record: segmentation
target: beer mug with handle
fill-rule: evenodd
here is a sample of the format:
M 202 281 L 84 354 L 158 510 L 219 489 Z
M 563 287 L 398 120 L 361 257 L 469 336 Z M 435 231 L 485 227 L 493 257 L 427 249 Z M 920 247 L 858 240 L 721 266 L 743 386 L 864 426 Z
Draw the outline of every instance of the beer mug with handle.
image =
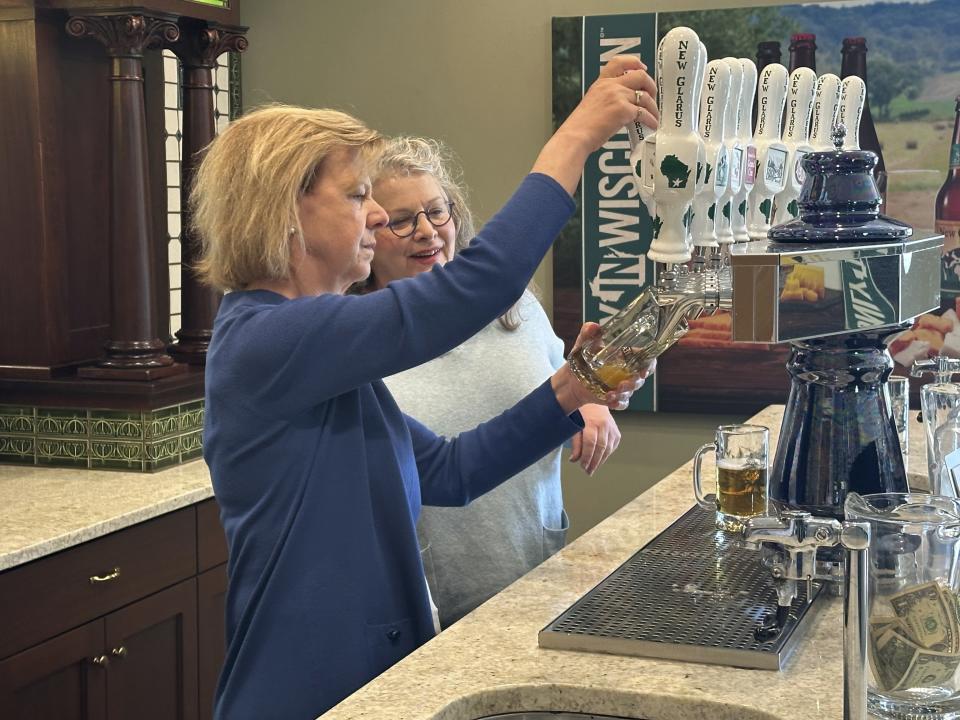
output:
M 769 482 L 768 461 L 769 429 L 764 426 L 739 424 L 719 426 L 716 432 L 715 441 L 701 446 L 694 455 L 693 478 L 694 494 L 700 506 L 716 512 L 716 525 L 718 529 L 739 532 L 748 518 L 767 514 L 768 486 Z M 702 486 L 702 467 L 704 455 L 711 452 L 716 452 L 716 495 L 705 497 Z

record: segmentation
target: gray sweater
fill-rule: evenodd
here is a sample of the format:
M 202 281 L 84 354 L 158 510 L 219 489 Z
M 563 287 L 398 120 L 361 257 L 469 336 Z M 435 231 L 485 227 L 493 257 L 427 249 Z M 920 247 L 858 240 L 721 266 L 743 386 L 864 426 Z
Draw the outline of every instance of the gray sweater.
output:
M 424 507 L 417 527 L 427 579 L 443 628 L 450 625 L 563 547 L 568 522 L 562 508 L 560 473 L 560 448 L 465 507 Z M 455 436 L 500 414 L 542 383 L 564 362 L 562 342 L 556 337 L 538 300 L 527 290 L 518 304 L 523 321 L 516 331 L 507 331 L 496 321 L 453 350 L 429 362 L 385 379 L 401 410 L 442 436 Z

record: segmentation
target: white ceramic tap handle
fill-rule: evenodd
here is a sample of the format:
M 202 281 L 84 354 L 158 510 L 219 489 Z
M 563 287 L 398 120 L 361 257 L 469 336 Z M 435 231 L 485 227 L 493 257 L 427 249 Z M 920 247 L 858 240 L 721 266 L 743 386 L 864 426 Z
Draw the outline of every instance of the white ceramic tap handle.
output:
M 765 66 L 760 76 L 757 103 L 757 123 L 754 141 L 756 148 L 755 183 L 748 199 L 747 230 L 749 238 L 753 240 L 765 239 L 773 217 L 773 202 L 776 195 L 784 189 L 787 172 L 787 149 L 781 138 L 781 125 L 787 88 L 787 69 L 778 62 Z
M 789 80 L 787 102 L 787 119 L 783 135 L 784 143 L 802 145 L 808 142 L 810 119 L 812 110 L 816 80 L 816 74 L 812 69 L 805 67 L 799 67 L 792 72 Z
M 787 88 L 788 69 L 779 63 L 773 63 L 764 67 L 759 80 L 759 88 L 757 100 L 757 124 L 754 139 L 758 141 L 779 141 L 781 137 L 781 123 Z
M 677 27 L 668 32 L 660 42 L 657 54 L 657 75 L 661 90 L 659 97 L 661 120 L 656 136 L 655 160 L 652 164 L 654 176 L 654 197 L 658 214 L 654 219 L 654 237 L 647 256 L 654 261 L 673 263 L 686 262 L 691 256 L 687 238 L 697 180 L 697 166 L 703 156 L 702 141 L 696 132 L 693 102 L 696 90 L 696 76 L 702 52 L 699 39 L 694 31 L 685 27 Z
M 734 238 L 731 223 L 736 195 L 741 191 L 744 166 L 744 149 L 737 136 L 744 72 L 743 66 L 737 58 L 729 57 L 723 60 L 731 71 L 727 103 L 724 112 L 724 125 L 722 131 L 723 143 L 727 151 L 729 166 L 728 183 L 717 204 L 716 219 L 716 233 L 719 244 L 733 244 Z
M 783 139 L 788 151 L 786 184 L 783 190 L 776 195 L 774 223 L 780 224 L 799 217 L 797 202 L 805 175 L 801 163 L 803 156 L 811 150 L 808 140 L 810 118 L 813 106 L 814 91 L 817 78 L 815 72 L 811 68 L 801 67 L 794 70 L 790 77 L 787 96 L 787 116 Z
M 825 73 L 818 78 L 816 86 L 809 141 L 810 146 L 817 152 L 833 150 L 832 132 L 836 121 L 840 96 L 841 82 L 839 77 L 831 73 Z
M 866 97 L 866 87 L 864 81 L 858 76 L 849 76 L 842 80 L 840 98 L 836 123 L 845 125 L 846 131 L 845 140 L 842 149 L 846 151 L 853 150 L 859 150 L 859 130 Z
M 723 142 L 727 103 L 730 89 L 731 67 L 725 60 L 714 60 L 707 64 L 702 85 L 699 118 L 699 133 L 703 140 L 705 152 L 704 188 L 695 196 L 691 232 L 693 245 L 701 247 L 718 247 L 716 228 L 717 204 L 729 184 L 729 165 L 728 152 Z
M 742 180 L 740 189 L 734 198 L 731 209 L 731 228 L 735 241 L 740 242 L 749 240 L 747 228 L 747 198 L 754 185 L 756 168 L 756 148 L 753 141 L 751 124 L 752 112 L 757 86 L 757 69 L 755 63 L 747 58 L 740 58 L 739 62 L 744 72 L 737 118 L 737 134 L 738 140 L 743 149 L 742 170 Z
M 692 107 L 694 112 L 694 126 L 695 130 L 699 129 L 700 108 L 703 89 L 703 82 L 708 58 L 706 48 L 703 42 L 699 42 L 700 52 L 698 59 L 695 81 Z M 700 144 L 697 167 L 695 192 L 699 194 L 705 188 L 705 175 L 706 155 L 702 137 L 697 134 Z

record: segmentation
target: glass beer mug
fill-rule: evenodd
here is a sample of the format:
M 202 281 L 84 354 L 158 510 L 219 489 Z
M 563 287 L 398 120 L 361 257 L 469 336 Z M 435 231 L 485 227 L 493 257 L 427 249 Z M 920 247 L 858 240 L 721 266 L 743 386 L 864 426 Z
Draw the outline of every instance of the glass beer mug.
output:
M 768 464 L 768 450 L 769 432 L 767 427 L 756 425 L 739 424 L 718 427 L 714 442 L 701 446 L 694 455 L 693 479 L 694 493 L 699 506 L 716 511 L 716 525 L 718 529 L 737 532 L 743 529 L 745 519 L 767 514 L 767 504 L 769 479 Z M 702 465 L 704 456 L 710 452 L 716 452 L 716 494 L 712 497 L 703 495 L 702 482 Z
M 664 317 L 669 308 L 662 305 L 655 288 L 648 286 L 629 304 L 603 324 L 601 336 L 572 351 L 568 358 L 570 368 L 574 375 L 598 397 L 602 400 L 607 392 L 615 390 L 620 382 L 633 378 L 645 370 L 649 362 L 675 343 L 686 332 L 687 326 L 685 322 L 672 330 L 666 327 Z

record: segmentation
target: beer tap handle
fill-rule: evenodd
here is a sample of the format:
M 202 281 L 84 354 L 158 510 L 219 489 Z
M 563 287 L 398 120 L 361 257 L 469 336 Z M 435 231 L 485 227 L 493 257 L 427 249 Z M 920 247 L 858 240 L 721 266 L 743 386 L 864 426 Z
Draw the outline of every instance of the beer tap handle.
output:
M 841 82 L 839 77 L 831 73 L 826 73 L 819 77 L 816 84 L 814 104 L 809 142 L 814 151 L 829 151 L 833 149 L 831 135 L 837 116 L 841 87 Z
M 729 184 L 729 168 L 728 151 L 723 142 L 726 108 L 730 88 L 731 68 L 725 60 L 713 60 L 707 64 L 702 85 L 699 116 L 699 133 L 704 142 L 705 157 L 703 176 L 703 189 L 697 192 L 694 202 L 694 212 L 691 230 L 693 246 L 703 248 L 719 248 L 716 227 L 719 201 Z
M 725 106 L 722 110 L 723 116 L 723 125 L 721 133 L 722 143 L 726 150 L 728 165 L 728 180 L 717 203 L 715 229 L 719 245 L 728 245 L 735 242 L 731 222 L 735 199 L 742 186 L 742 177 L 744 166 L 744 149 L 737 137 L 738 118 L 744 74 L 743 67 L 738 59 L 728 56 L 723 61 L 730 70 L 729 89 Z
M 817 74 L 811 69 L 806 67 L 799 67 L 791 73 L 788 85 L 787 104 L 787 118 L 782 139 L 787 148 L 787 175 L 784 188 L 776 197 L 774 222 L 779 224 L 799 217 L 798 199 L 805 175 L 801 163 L 803 156 L 812 149 L 808 143 L 809 128 Z
M 846 151 L 859 150 L 859 130 L 866 97 L 866 87 L 864 81 L 856 76 L 850 76 L 842 80 L 840 97 L 838 110 L 837 123 L 845 126 L 847 131 L 845 141 L 842 149 Z
M 661 123 L 656 134 L 655 160 L 648 163 L 646 150 L 643 159 L 645 165 L 652 165 L 654 193 L 657 211 L 654 221 L 654 235 L 647 257 L 656 262 L 684 263 L 690 260 L 691 254 L 687 239 L 697 181 L 697 165 L 702 159 L 702 141 L 696 133 L 694 106 L 696 72 L 700 64 L 701 44 L 695 32 L 689 28 L 679 26 L 669 31 L 660 42 L 657 53 L 657 75 L 660 92 Z
M 739 58 L 743 79 L 737 115 L 737 133 L 738 142 L 743 149 L 742 162 L 742 181 L 739 190 L 733 200 L 731 211 L 731 227 L 735 241 L 744 242 L 750 240 L 747 228 L 747 198 L 754 185 L 756 169 L 756 148 L 753 141 L 751 127 L 751 115 L 757 88 L 757 68 L 753 61 L 747 58 Z
M 781 124 L 787 88 L 787 69 L 778 62 L 765 66 L 761 75 L 757 100 L 757 124 L 754 143 L 756 147 L 755 184 L 749 196 L 747 222 L 748 236 L 754 240 L 765 239 L 773 217 L 773 201 L 775 196 L 785 188 L 787 169 L 787 148 L 781 139 Z

